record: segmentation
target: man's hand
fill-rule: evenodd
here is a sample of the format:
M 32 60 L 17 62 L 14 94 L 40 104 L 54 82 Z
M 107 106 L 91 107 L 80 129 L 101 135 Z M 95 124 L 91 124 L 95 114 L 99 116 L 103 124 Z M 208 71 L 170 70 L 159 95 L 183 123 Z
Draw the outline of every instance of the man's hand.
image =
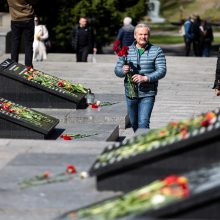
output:
M 126 75 L 128 73 L 130 69 L 129 65 L 124 65 L 123 67 L 123 71 Z
M 216 96 L 220 96 L 220 90 L 219 89 L 215 89 L 215 92 Z
M 133 75 L 132 78 L 133 82 L 138 83 L 143 83 L 148 81 L 148 77 L 146 76 L 141 75 L 137 74 Z

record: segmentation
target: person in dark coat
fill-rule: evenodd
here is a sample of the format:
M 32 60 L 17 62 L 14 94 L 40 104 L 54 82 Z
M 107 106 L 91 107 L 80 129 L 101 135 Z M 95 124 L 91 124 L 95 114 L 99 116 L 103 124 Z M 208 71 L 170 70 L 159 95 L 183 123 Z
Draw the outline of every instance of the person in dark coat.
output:
M 79 62 L 87 62 L 88 55 L 92 50 L 94 54 L 98 50 L 96 49 L 95 40 L 95 36 L 94 31 L 91 26 L 88 25 L 88 21 L 87 18 L 83 17 L 81 17 L 78 24 L 73 27 L 72 38 L 72 46 L 76 53 L 76 61 Z
M 200 48 L 200 20 L 199 16 L 192 15 L 192 16 L 187 19 L 184 24 L 184 28 L 185 32 L 184 34 L 185 48 L 185 56 L 190 56 L 191 46 L 193 46 L 193 51 L 195 56 L 201 56 Z
M 220 96 L 220 51 L 219 49 L 217 60 L 216 68 L 215 79 L 213 89 L 215 89 L 215 94 L 218 96 Z
M 201 34 L 202 32 L 201 39 L 201 44 L 202 52 L 202 56 L 207 57 L 211 56 L 210 55 L 211 46 L 214 39 L 213 31 L 212 28 L 211 24 L 206 21 L 208 20 L 204 20 L 204 22 L 203 20 L 200 29 L 201 27 Z
M 132 23 L 132 19 L 129 17 L 125 17 L 123 21 L 123 23 L 124 25 L 119 29 L 118 34 L 116 38 L 116 40 L 119 40 L 120 42 L 120 47 L 126 46 L 130 46 L 134 41 L 135 40 L 134 35 L 134 26 L 130 23 Z

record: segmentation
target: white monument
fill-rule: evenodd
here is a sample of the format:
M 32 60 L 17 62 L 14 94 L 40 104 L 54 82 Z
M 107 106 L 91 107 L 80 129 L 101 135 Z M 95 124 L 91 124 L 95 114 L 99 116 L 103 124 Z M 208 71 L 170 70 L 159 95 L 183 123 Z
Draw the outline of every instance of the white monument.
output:
M 160 1 L 158 0 L 149 0 L 148 6 L 149 10 L 148 11 L 148 16 L 152 19 L 150 20 L 154 23 L 162 23 L 166 20 L 163 18 L 162 18 L 159 16 L 160 12 Z

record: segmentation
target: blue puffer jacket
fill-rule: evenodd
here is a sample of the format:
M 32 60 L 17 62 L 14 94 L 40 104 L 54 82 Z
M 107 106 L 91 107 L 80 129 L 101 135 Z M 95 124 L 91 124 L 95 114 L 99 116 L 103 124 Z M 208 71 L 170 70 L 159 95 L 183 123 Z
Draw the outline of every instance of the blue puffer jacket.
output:
M 150 43 L 146 46 L 144 53 L 140 56 L 136 47 L 136 42 L 134 42 L 129 48 L 127 59 L 128 63 L 129 61 L 131 75 L 132 74 L 139 74 L 148 76 L 149 82 L 143 83 L 139 83 L 138 86 L 137 97 L 155 96 L 157 94 L 158 80 L 166 76 L 166 61 L 165 56 L 161 48 Z M 126 74 L 123 73 L 124 57 L 119 57 L 118 61 L 115 68 L 115 75 L 122 78 L 125 77 L 124 81 L 125 89 L 125 95 L 128 96 L 128 82 Z

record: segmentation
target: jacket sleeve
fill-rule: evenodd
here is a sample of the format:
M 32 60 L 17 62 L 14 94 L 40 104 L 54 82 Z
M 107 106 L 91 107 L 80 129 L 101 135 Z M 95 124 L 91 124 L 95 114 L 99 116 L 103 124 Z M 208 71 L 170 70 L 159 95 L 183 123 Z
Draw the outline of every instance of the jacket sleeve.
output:
M 119 58 L 115 67 L 115 75 L 121 78 L 125 77 L 125 73 L 123 71 L 124 62 L 123 57 L 119 57 Z
M 166 61 L 165 56 L 161 48 L 158 48 L 157 53 L 157 55 L 155 59 L 155 71 L 149 74 L 146 74 L 147 78 L 148 76 L 149 82 L 155 82 L 164 77 L 165 77 L 167 68 L 166 67 Z
M 120 28 L 118 34 L 116 38 L 116 40 L 120 40 L 118 41 L 122 42 L 123 36 L 123 31 L 124 33 L 123 28 Z
M 49 38 L 49 34 L 47 29 L 45 25 L 42 25 L 42 35 L 40 36 L 41 40 L 45 40 Z

